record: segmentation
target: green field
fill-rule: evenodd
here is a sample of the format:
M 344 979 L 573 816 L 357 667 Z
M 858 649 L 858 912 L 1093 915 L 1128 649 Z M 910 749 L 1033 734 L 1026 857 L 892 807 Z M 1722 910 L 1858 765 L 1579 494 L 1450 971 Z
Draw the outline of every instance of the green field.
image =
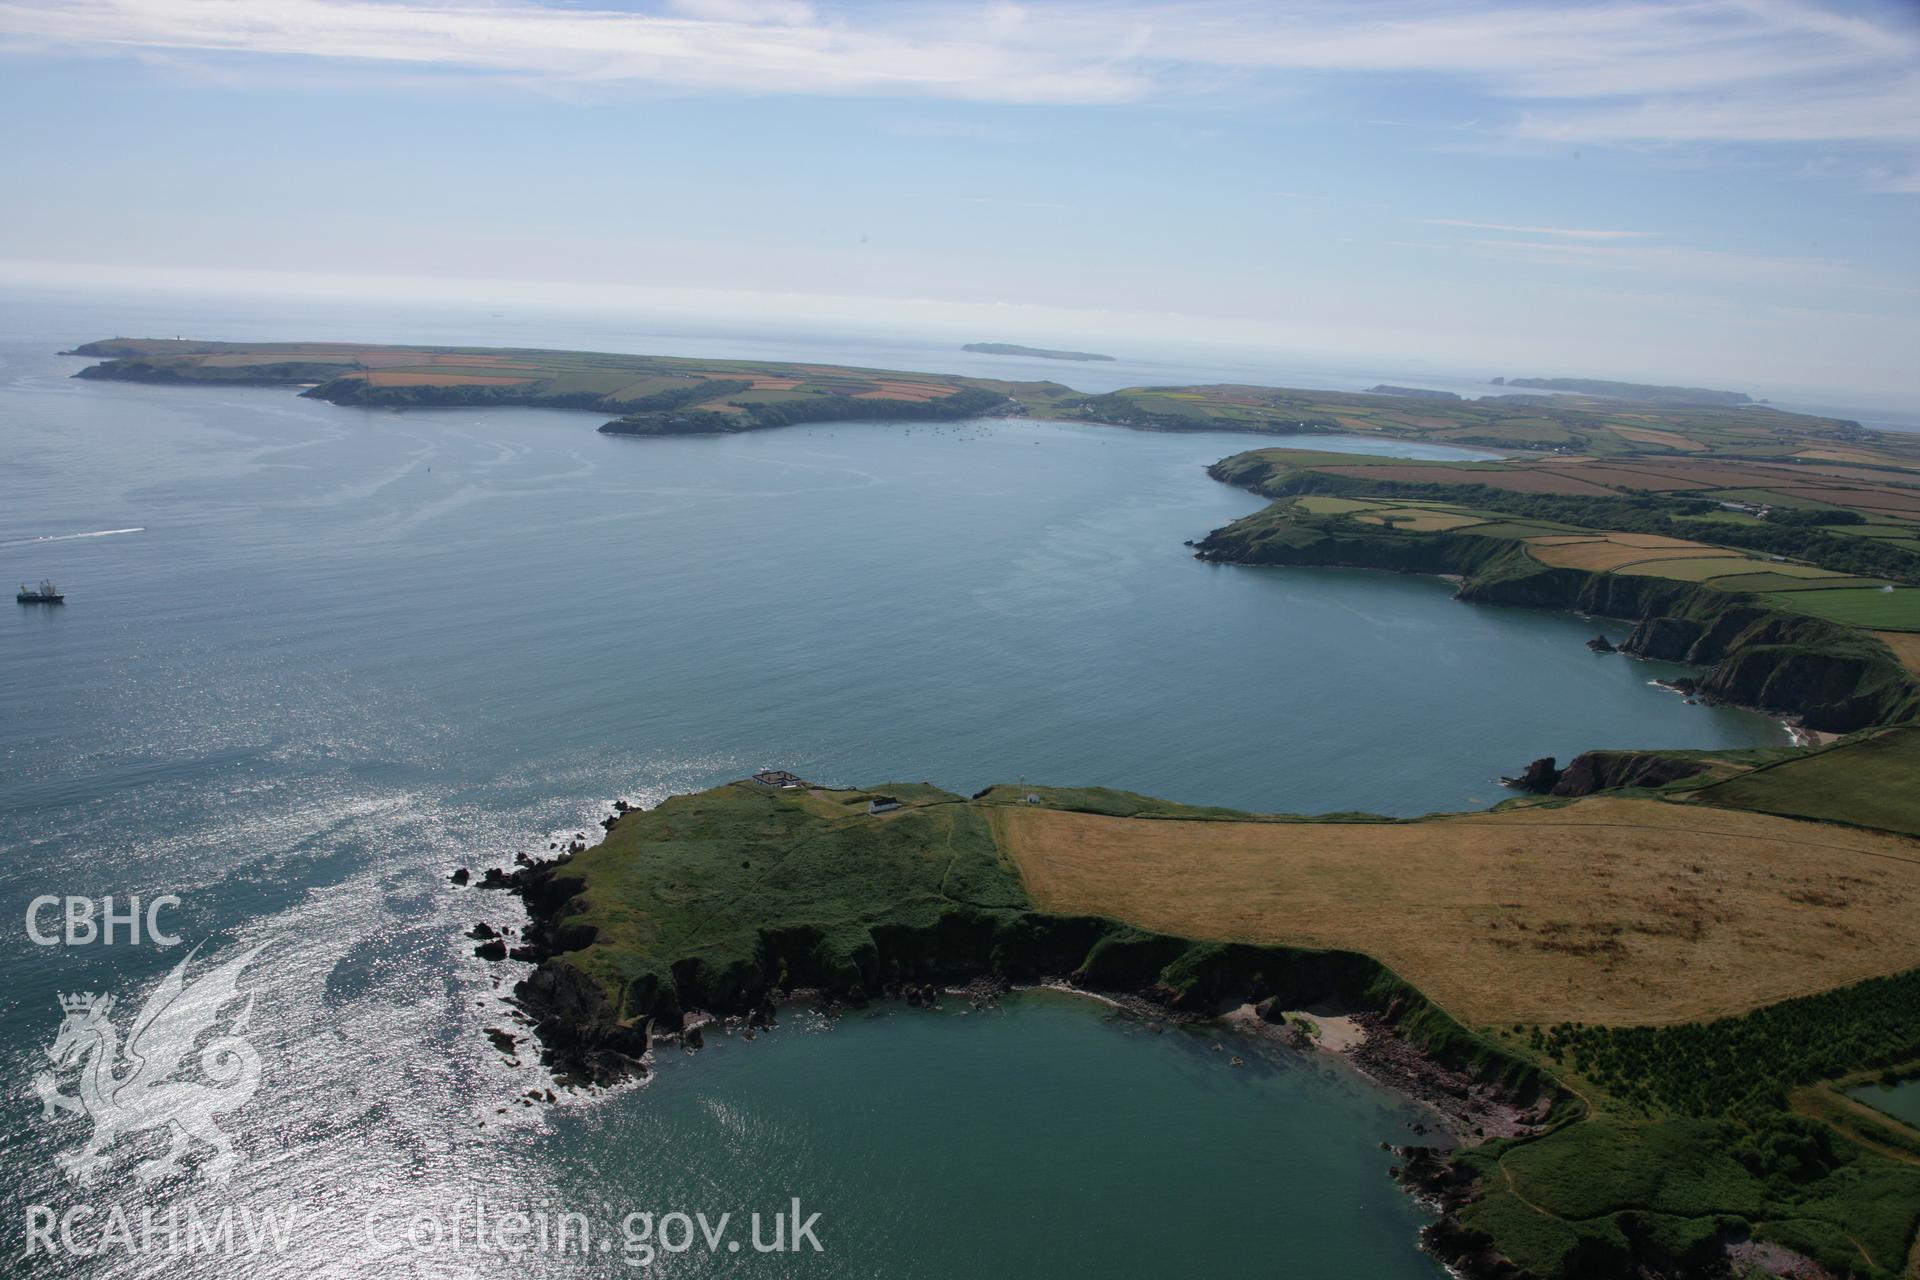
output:
M 1874 588 L 1772 594 L 1766 597 L 1782 607 L 1834 621 L 1875 630 L 1920 631 L 1920 589 L 1908 587 L 1890 591 Z
M 791 970 L 780 983 L 845 983 L 872 950 L 875 928 L 936 929 L 948 914 L 1025 909 L 1027 899 L 1011 867 L 1000 858 L 984 815 L 937 788 L 912 783 L 869 792 L 821 793 L 778 791 L 748 781 L 690 797 L 673 797 L 654 810 L 626 814 L 600 844 L 575 858 L 568 871 L 587 877 L 590 888 L 573 922 L 598 929 L 597 942 L 569 959 L 629 1004 L 650 1005 L 665 994 L 682 1007 L 726 1007 L 731 995 L 763 978 L 769 946 Z M 874 793 L 895 797 L 907 807 L 881 816 L 868 816 L 867 803 Z
M 1650 560 L 1623 565 L 1611 572 L 1631 576 L 1652 576 L 1690 582 L 1702 582 L 1756 569 L 1759 562 L 1733 557 L 1711 558 L 1677 558 Z
M 1718 590 L 1765 593 L 1792 593 L 1837 590 L 1855 591 L 1887 585 L 1878 581 L 1842 575 L 1819 577 L 1796 577 L 1774 572 L 1763 571 L 1730 575 L 1713 579 L 1713 586 Z
M 1885 467 L 1851 467 L 1866 479 L 1842 479 L 1812 469 L 1763 459 L 1702 456 L 1531 458 L 1472 464 L 1386 459 L 1359 461 L 1314 451 L 1263 448 L 1231 456 L 1209 469 L 1214 478 L 1281 500 L 1311 498 L 1315 503 L 1364 502 L 1377 507 L 1450 502 L 1459 510 L 1488 514 L 1490 521 L 1471 531 L 1482 536 L 1517 537 L 1558 530 L 1650 535 L 1741 553 L 1745 564 L 1717 566 L 1680 560 L 1620 569 L 1629 575 L 1704 582 L 1732 572 L 1772 574 L 1728 589 L 1763 592 L 1800 589 L 1780 579 L 1805 579 L 1829 588 L 1852 576 L 1865 589 L 1887 582 L 1920 584 L 1920 539 L 1853 535 L 1858 529 L 1907 528 L 1873 509 L 1873 505 L 1911 501 L 1920 478 L 1920 456 L 1906 460 L 1902 450 L 1920 452 L 1920 440 L 1887 443 Z M 1855 511 L 1825 505 L 1835 516 L 1810 516 L 1788 501 L 1772 501 L 1765 518 L 1720 507 L 1725 482 L 1736 475 L 1773 482 L 1775 489 L 1743 491 L 1760 505 L 1797 487 L 1832 494 L 1843 482 L 1864 506 Z M 1893 626 L 1882 610 L 1869 610 L 1860 625 Z M 1845 608 L 1843 596 L 1821 613 L 1842 621 L 1857 621 L 1825 610 Z M 1321 513 L 1358 508 L 1319 507 Z
M 1920 727 L 1903 727 L 1748 773 L 1696 793 L 1706 803 L 1894 831 L 1920 838 Z

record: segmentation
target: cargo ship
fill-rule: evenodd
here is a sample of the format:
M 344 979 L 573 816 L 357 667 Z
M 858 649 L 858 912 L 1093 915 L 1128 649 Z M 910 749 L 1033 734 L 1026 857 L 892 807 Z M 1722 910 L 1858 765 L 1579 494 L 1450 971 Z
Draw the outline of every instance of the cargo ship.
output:
M 21 584 L 16 596 L 17 603 L 25 604 L 64 604 L 64 594 L 60 592 L 51 580 L 42 579 L 36 588 Z

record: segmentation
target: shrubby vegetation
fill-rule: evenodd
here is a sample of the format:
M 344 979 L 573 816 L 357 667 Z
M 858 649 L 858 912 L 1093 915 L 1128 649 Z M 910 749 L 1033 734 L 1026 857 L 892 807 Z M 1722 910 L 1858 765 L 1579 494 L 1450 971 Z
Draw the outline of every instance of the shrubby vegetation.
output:
M 1534 1139 L 1495 1142 L 1462 1154 L 1460 1163 L 1482 1178 L 1484 1194 L 1461 1214 L 1462 1223 L 1491 1237 L 1506 1255 L 1538 1275 L 1573 1280 L 1633 1274 L 1636 1268 L 1716 1275 L 1727 1240 L 1751 1238 L 1794 1248 L 1841 1277 L 1899 1276 L 1920 1218 L 1920 1160 L 1866 1148 L 1841 1136 L 1831 1125 L 1791 1109 L 1790 1091 L 1867 1067 L 1909 1061 L 1920 1054 L 1920 969 L 1706 1023 L 1666 1027 L 1603 1027 L 1568 1024 L 1522 1032 L 1548 1067 L 1577 1075 L 1598 1109 L 1594 1117 Z
M 1920 1208 L 1920 1170 L 1847 1143 L 1817 1121 L 1780 1110 L 1747 1122 L 1683 1119 L 1627 1124 L 1598 1119 L 1576 1123 L 1529 1142 L 1497 1141 L 1461 1154 L 1460 1163 L 1480 1176 L 1486 1193 L 1459 1215 L 1464 1228 L 1490 1237 L 1502 1253 L 1534 1275 L 1559 1280 L 1606 1280 L 1635 1275 L 1725 1275 L 1727 1243 L 1745 1239 L 1774 1243 L 1809 1256 L 1834 1275 L 1888 1280 L 1901 1274 Z
M 1887 1065 L 1920 1056 L 1920 969 L 1827 993 L 1788 1001 L 1737 1017 L 1670 1027 L 1586 1027 L 1568 1024 L 1533 1031 L 1530 1042 L 1554 1064 L 1565 1065 L 1606 1089 L 1613 1097 L 1638 1106 L 1688 1116 L 1760 1117 L 1784 1108 L 1790 1088 L 1860 1069 Z

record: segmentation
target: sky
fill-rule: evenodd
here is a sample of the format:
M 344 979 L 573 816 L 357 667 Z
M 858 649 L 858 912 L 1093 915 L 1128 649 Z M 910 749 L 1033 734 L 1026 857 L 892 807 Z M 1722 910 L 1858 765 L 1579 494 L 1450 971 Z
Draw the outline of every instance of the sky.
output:
M 210 289 L 279 300 L 342 296 L 647 310 L 705 318 L 846 324 L 1145 353 L 1171 343 L 1377 356 L 1487 371 L 1826 388 L 1883 403 L 1920 405 L 1920 3 L 1705 0 L 1572 4 L 1413 0 L 835 4 L 782 1 L 0 0 L 0 290 Z

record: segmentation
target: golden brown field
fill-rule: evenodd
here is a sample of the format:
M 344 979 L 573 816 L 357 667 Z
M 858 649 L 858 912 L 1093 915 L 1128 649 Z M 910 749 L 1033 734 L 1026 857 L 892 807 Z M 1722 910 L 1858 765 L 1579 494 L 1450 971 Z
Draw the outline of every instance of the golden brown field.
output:
M 1473 482 L 1511 491 L 1605 496 L 1614 492 L 1605 487 L 1572 477 L 1535 470 L 1516 470 L 1473 472 L 1467 477 Z M 1357 465 L 1316 465 L 1313 470 L 1365 479 L 1392 481 L 1431 482 L 1436 479 L 1436 469 L 1415 464 Z
M 1654 560 L 1708 557 L 1742 558 L 1736 551 L 1713 548 L 1698 544 L 1659 548 L 1650 548 L 1603 539 L 1583 542 L 1542 544 L 1529 540 L 1529 553 L 1536 559 L 1551 566 L 1592 571 L 1610 571 L 1635 563 Z
M 1467 1023 L 1482 1025 L 1576 1021 L 1610 1024 L 1673 1023 L 1728 1014 L 1920 965 L 1920 843 L 1891 836 L 1699 805 L 1595 797 L 1573 802 L 1404 823 L 1271 823 L 1125 819 L 1026 807 L 995 808 L 994 829 L 1038 907 L 1059 913 L 1103 915 L 1171 934 L 1196 938 L 1351 949 L 1376 956 Z
M 1912 632 L 1874 631 L 1872 635 L 1893 650 L 1896 656 L 1908 670 L 1920 675 L 1920 633 Z
M 1911 519 L 1920 519 L 1920 495 L 1883 488 L 1825 488 L 1803 485 L 1791 489 L 1794 494 L 1817 501 Z
M 1619 488 L 1657 492 L 1675 491 L 1698 487 L 1692 481 L 1648 468 L 1636 468 L 1625 464 L 1613 465 L 1589 462 L 1547 472 L 1582 480 L 1610 488 Z
M 882 383 L 872 390 L 856 392 L 852 398 L 867 400 L 889 400 L 911 402 L 922 402 L 941 399 L 951 393 L 949 389 L 920 386 L 905 386 L 897 384 Z
M 1375 512 L 1356 516 L 1360 522 L 1383 525 L 1390 523 L 1396 528 L 1414 532 L 1440 532 L 1485 523 L 1482 516 L 1416 508 L 1384 508 Z
M 524 384 L 534 380 L 528 377 L 458 373 L 435 373 L 408 371 L 370 371 L 366 376 L 372 385 L 384 387 L 407 386 L 502 385 Z
M 349 365 L 355 362 L 353 354 L 318 351 L 301 351 L 267 354 L 254 354 L 246 353 L 208 356 L 203 363 L 210 367 L 240 368 L 283 363 L 290 361 L 309 363 Z
M 1627 532 L 1610 532 L 1607 536 L 1613 541 L 1625 546 L 1655 549 L 1670 548 L 1684 548 L 1698 550 L 1705 544 L 1685 539 L 1654 534 Z

